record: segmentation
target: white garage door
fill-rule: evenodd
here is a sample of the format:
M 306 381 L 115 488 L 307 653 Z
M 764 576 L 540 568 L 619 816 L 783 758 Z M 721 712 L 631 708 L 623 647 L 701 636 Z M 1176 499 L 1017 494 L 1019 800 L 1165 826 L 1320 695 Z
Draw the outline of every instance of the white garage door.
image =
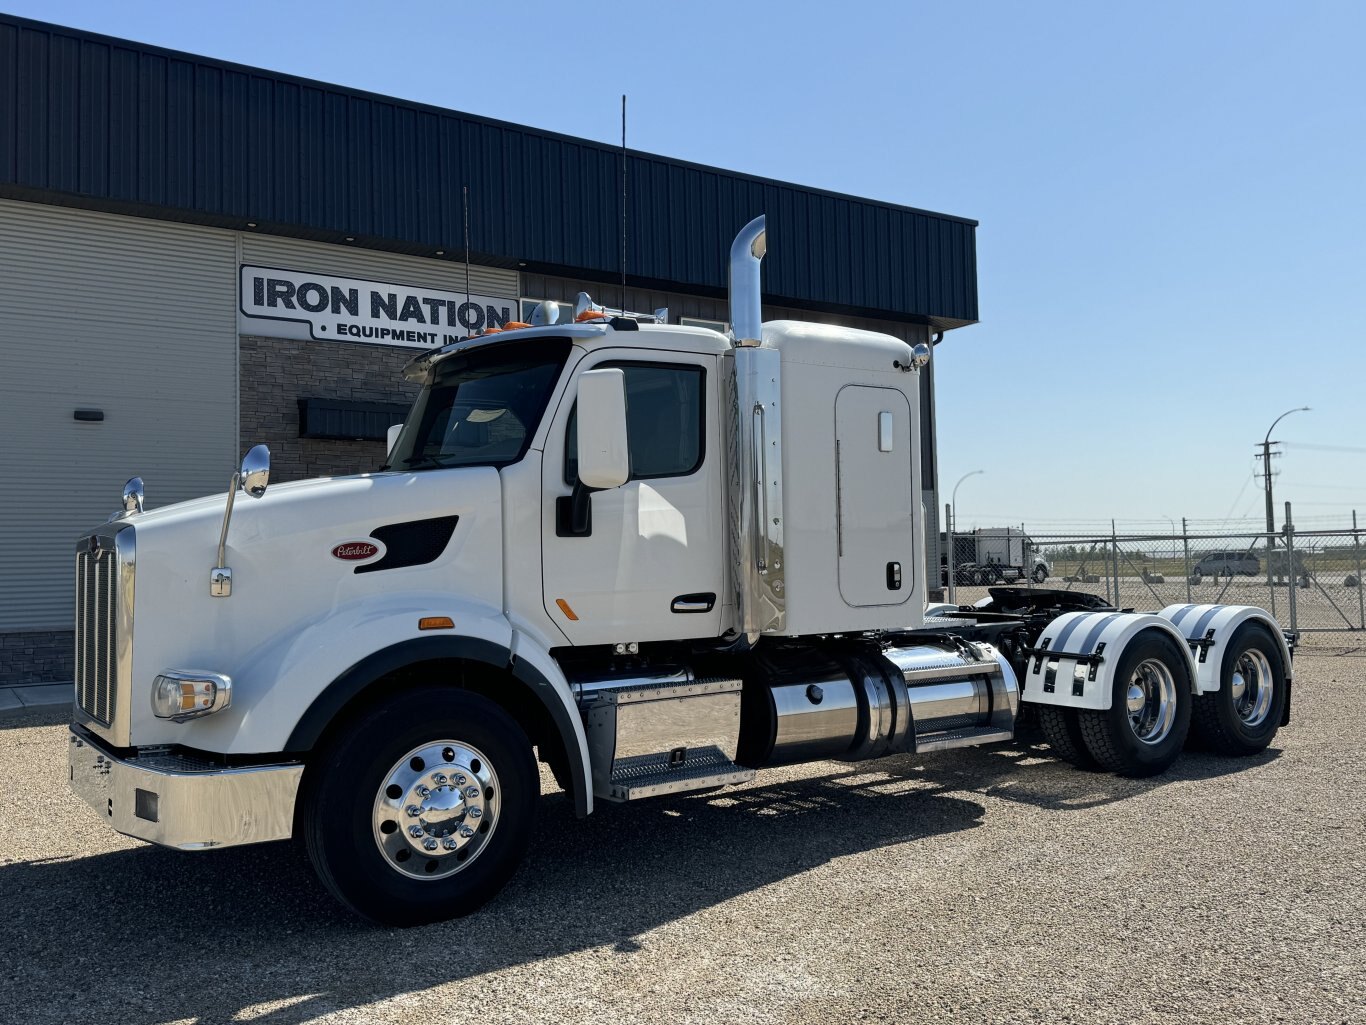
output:
M 72 621 L 72 550 L 77 534 L 104 521 L 116 509 L 123 482 L 134 474 L 144 477 L 149 508 L 225 489 L 237 456 L 235 241 L 231 232 L 0 199 L 0 421 L 5 455 L 0 473 L 0 631 L 70 629 Z M 101 410 L 103 422 L 77 422 L 76 409 Z M 208 538 L 204 558 L 211 561 L 214 538 Z

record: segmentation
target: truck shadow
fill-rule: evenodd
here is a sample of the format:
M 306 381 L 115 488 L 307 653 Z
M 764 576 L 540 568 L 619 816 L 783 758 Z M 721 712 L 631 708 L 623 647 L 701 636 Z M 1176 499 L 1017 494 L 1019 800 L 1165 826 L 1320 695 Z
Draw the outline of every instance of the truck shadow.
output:
M 1169 781 L 1237 771 L 1249 762 L 1186 756 L 1170 776 L 1133 782 L 1076 770 L 1026 750 L 997 748 L 931 758 L 909 756 L 841 767 L 840 771 L 701 795 L 604 809 L 587 820 L 577 820 L 563 794 L 545 798 L 533 852 L 506 891 L 471 918 L 405 931 L 369 927 L 342 910 L 314 879 L 300 849 L 291 842 L 186 855 L 145 846 L 85 858 L 26 861 L 0 866 L 0 905 L 6 916 L 0 955 L 11 969 L 0 990 L 5 1007 L 24 1021 L 115 1021 L 128 1025 L 190 1019 L 217 1023 L 241 1014 L 271 1025 L 294 1023 L 451 981 L 599 947 L 629 957 L 643 933 L 841 857 L 890 845 L 910 845 L 977 826 L 985 813 L 977 793 L 1063 811 L 1136 796 Z M 84 816 L 69 827 L 83 834 L 102 828 Z M 440 960 L 422 956 L 439 948 Z

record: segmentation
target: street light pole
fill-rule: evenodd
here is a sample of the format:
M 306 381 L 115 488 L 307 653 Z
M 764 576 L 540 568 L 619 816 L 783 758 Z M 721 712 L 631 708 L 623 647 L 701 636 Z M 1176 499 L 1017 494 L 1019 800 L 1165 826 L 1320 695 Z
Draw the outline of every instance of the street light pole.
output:
M 950 514 L 947 534 L 948 554 L 947 559 L 949 598 L 950 603 L 956 604 L 955 538 L 957 506 L 956 501 L 956 495 L 958 488 L 965 480 L 974 475 L 983 474 L 984 470 L 978 469 L 964 474 L 957 482 L 951 492 Z
M 1283 413 L 1273 421 L 1264 438 L 1262 445 L 1262 454 L 1264 466 L 1264 471 L 1266 526 L 1268 537 L 1268 550 L 1274 547 L 1274 514 L 1271 464 L 1270 435 L 1280 421 L 1295 412 L 1304 411 L 1309 411 L 1311 407 L 1297 407 Z

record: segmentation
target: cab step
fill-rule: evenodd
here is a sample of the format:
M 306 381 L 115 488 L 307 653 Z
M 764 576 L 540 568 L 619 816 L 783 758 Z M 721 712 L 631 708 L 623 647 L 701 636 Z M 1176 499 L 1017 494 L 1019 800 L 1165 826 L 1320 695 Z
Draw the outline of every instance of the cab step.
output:
M 1013 740 L 1014 734 L 1012 729 L 1005 729 L 989 726 L 965 727 L 924 734 L 918 734 L 915 738 L 915 753 L 922 753 L 947 750 L 1009 741 Z
M 680 759 L 670 763 L 667 756 L 647 755 L 623 759 L 614 767 L 607 792 L 601 794 L 604 800 L 623 802 L 656 796 L 702 790 L 751 781 L 757 771 L 738 766 L 719 748 L 713 746 L 698 750 L 690 750 Z

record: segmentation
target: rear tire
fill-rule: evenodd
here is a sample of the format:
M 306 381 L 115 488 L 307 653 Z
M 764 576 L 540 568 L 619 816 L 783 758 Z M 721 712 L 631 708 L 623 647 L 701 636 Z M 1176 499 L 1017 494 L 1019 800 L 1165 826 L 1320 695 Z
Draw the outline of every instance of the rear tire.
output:
M 313 754 L 302 789 L 300 824 L 308 854 L 321 881 L 343 903 L 363 917 L 384 925 L 411 926 L 469 914 L 494 896 L 513 874 L 528 847 L 540 781 L 530 743 L 520 726 L 496 704 L 481 695 L 445 687 L 426 687 L 399 695 L 366 712 Z
M 1098 768 L 1098 763 L 1086 746 L 1081 730 L 1076 709 L 1038 704 L 1037 709 L 1040 727 L 1050 748 L 1058 758 L 1079 768 L 1091 770 Z
M 1261 622 L 1248 622 L 1239 627 L 1228 644 L 1221 670 L 1219 691 L 1199 695 L 1195 701 L 1192 728 L 1198 740 L 1212 752 L 1231 756 L 1247 756 L 1259 753 L 1272 743 L 1281 723 L 1288 694 L 1284 661 L 1280 647 L 1269 629 Z
M 1106 710 L 1078 710 L 1078 719 L 1086 749 L 1101 767 L 1117 774 L 1133 778 L 1155 775 L 1165 771 L 1182 751 L 1190 726 L 1193 702 L 1193 684 L 1186 659 L 1173 640 L 1164 633 L 1150 631 L 1141 634 L 1128 645 L 1118 661 L 1113 679 L 1111 707 Z

